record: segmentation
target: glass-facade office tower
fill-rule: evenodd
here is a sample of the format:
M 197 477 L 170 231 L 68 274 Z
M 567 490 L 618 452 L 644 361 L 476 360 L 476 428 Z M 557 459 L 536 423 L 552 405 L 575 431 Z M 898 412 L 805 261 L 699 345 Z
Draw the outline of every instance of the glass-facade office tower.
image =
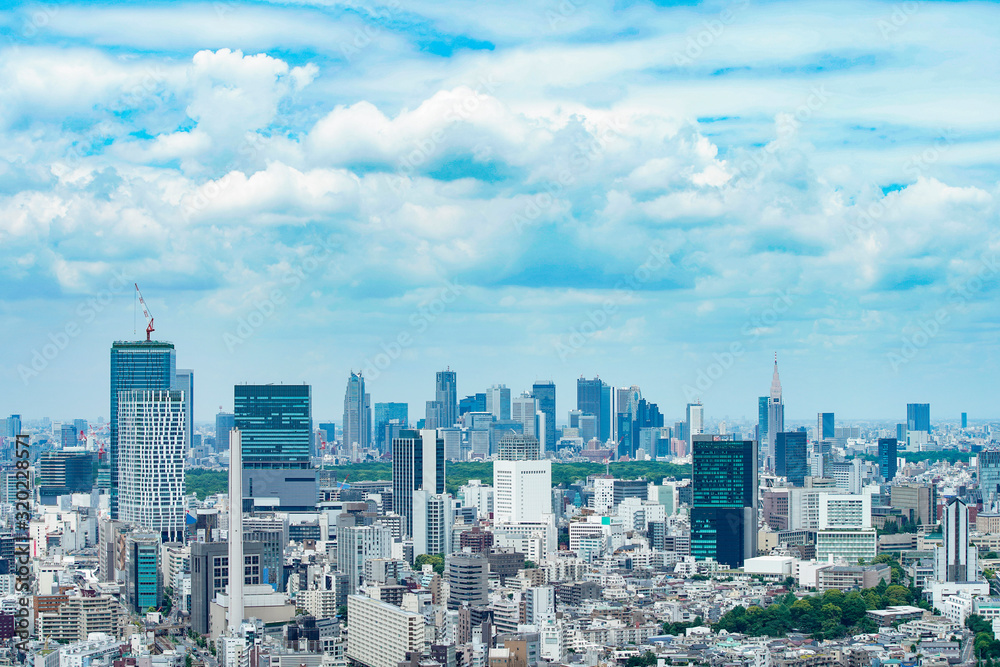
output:
M 427 429 L 422 430 L 404 429 L 392 442 L 392 466 L 393 510 L 402 517 L 402 526 L 406 536 L 413 536 L 413 492 L 420 489 L 436 494 L 445 493 L 445 444 L 443 438 L 438 438 L 436 431 Z
M 539 432 L 539 439 L 542 446 L 542 454 L 554 452 L 556 439 L 555 434 L 556 388 L 553 381 L 540 381 L 534 383 L 532 389 L 532 395 L 538 402 L 538 409 L 544 416 L 544 436 Z
M 408 423 L 408 403 L 388 402 L 386 403 L 375 403 L 374 408 L 375 442 L 377 448 L 384 453 L 388 451 L 387 445 L 392 443 L 386 440 L 386 425 L 394 421 L 400 424 L 405 428 Z M 333 440 L 333 433 L 328 433 L 328 440 Z
M 219 412 L 216 416 L 216 436 L 215 451 L 220 452 L 228 450 L 229 437 L 230 431 L 235 427 L 235 417 L 233 413 L 223 412 Z
M 884 478 L 886 482 L 890 482 L 895 478 L 897 470 L 897 439 L 893 438 L 880 438 L 878 441 L 878 461 L 880 474 Z
M 496 420 L 509 420 L 511 417 L 511 393 L 509 388 L 504 385 L 495 385 L 486 390 L 486 407 L 485 411 L 492 413 Z
M 153 341 L 118 341 L 112 344 L 110 363 L 110 436 L 109 440 L 110 494 L 109 498 L 111 518 L 118 519 L 119 471 L 118 392 L 136 390 L 169 390 L 174 387 L 176 371 L 176 355 L 173 343 Z
M 371 411 L 370 394 L 366 393 L 364 379 L 360 372 L 356 374 L 351 372 L 347 385 L 344 402 L 343 437 L 343 447 L 348 451 L 352 445 L 356 444 L 362 449 L 366 449 L 370 446 L 371 430 Z
M 768 425 L 768 409 L 769 397 L 763 396 L 758 398 L 758 415 L 757 438 L 758 442 L 766 442 Z
M 834 413 L 818 413 L 817 420 L 816 441 L 835 438 L 835 417 Z
M 746 558 L 756 556 L 757 528 L 757 441 L 726 440 L 719 436 L 694 435 L 692 447 L 691 555 L 698 559 L 714 558 L 718 562 L 734 567 L 742 567 Z
M 582 377 L 577 380 L 577 409 L 586 414 L 594 415 L 597 419 L 597 433 L 602 443 L 610 439 L 612 422 L 611 405 L 611 388 L 596 376 L 592 381 Z
M 235 385 L 234 390 L 234 426 L 241 431 L 242 446 L 243 488 L 244 497 L 253 498 L 257 509 L 279 509 L 287 511 L 310 511 L 314 509 L 317 495 L 315 470 L 311 466 L 311 385 L 280 385 L 268 384 L 264 385 Z
M 191 369 L 177 369 L 175 375 L 175 379 L 172 389 L 184 391 L 184 403 L 186 419 L 186 445 L 189 449 L 195 446 L 193 426 L 194 384 L 194 371 Z
M 778 476 L 786 477 L 789 483 L 799 487 L 804 487 L 804 480 L 808 473 L 807 456 L 807 435 L 805 431 L 780 432 L 776 437 L 775 464 L 775 471 Z
M 143 530 L 156 532 L 163 542 L 184 542 L 186 516 L 184 498 L 184 462 L 187 454 L 185 397 L 182 391 L 145 390 L 120 391 L 117 413 L 118 457 L 118 515 L 122 521 L 134 524 Z
M 917 431 L 930 432 L 930 404 L 907 404 L 907 431 Z
M 469 412 L 486 412 L 486 393 L 478 393 L 473 395 L 465 397 L 459 401 L 459 417 Z
M 456 372 L 448 370 L 436 372 L 435 401 L 440 405 L 438 416 L 438 427 L 449 427 L 454 426 L 458 418 L 458 402 L 457 393 Z

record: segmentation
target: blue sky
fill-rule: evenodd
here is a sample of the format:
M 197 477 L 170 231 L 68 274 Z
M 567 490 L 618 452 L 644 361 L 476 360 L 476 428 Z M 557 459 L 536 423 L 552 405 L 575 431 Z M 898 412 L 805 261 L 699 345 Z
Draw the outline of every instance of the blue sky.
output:
M 315 418 L 340 421 L 347 372 L 367 367 L 373 401 L 408 401 L 415 418 L 432 395 L 434 370 L 456 368 L 461 395 L 503 382 L 518 393 L 539 378 L 557 382 L 559 421 L 575 403 L 575 378 L 597 374 L 614 386 L 635 384 L 673 420 L 689 400 L 702 399 L 710 419 L 750 417 L 770 383 L 772 354 L 779 353 L 789 419 L 809 419 L 831 409 L 841 418 L 903 418 L 907 402 L 932 402 L 932 418 L 997 418 L 1000 163 L 1000 7 L 993 3 L 709 2 L 298 2 L 131 3 L 69 2 L 18 6 L 0 17 L 0 310 L 4 328 L 0 367 L 0 412 L 59 418 L 107 416 L 109 342 L 133 337 L 134 281 L 143 289 L 161 338 L 177 343 L 179 366 L 196 370 L 196 420 L 209 420 L 220 405 L 230 409 L 235 382 L 308 382 L 314 386 Z

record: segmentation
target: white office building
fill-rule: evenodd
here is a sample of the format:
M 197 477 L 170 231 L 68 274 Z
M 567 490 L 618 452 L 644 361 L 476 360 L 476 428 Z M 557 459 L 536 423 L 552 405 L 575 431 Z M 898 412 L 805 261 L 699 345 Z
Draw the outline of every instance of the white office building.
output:
M 494 473 L 494 519 L 497 524 L 541 521 L 543 515 L 552 513 L 551 475 L 551 462 L 547 460 L 525 460 L 521 461 L 495 461 L 493 465 Z
M 445 555 L 452 552 L 452 531 L 455 513 L 451 496 L 447 494 L 435 494 L 422 489 L 414 492 L 413 497 L 413 548 L 415 557 L 422 554 Z

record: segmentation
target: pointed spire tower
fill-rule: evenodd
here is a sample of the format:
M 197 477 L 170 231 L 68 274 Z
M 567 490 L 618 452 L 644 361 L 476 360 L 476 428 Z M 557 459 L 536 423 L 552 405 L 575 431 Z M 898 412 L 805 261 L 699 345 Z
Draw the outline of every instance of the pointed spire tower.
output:
M 777 360 L 777 354 L 775 351 L 774 366 L 768 406 L 768 418 L 767 445 L 765 453 L 765 468 L 774 471 L 775 442 L 777 434 L 784 431 L 784 407 L 782 395 L 782 389 L 779 376 Z

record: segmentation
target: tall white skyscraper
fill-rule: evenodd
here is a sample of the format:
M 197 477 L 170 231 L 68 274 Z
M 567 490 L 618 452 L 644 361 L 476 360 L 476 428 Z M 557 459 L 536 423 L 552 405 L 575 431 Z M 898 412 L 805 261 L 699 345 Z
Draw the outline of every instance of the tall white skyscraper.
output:
M 686 411 L 687 437 L 690 452 L 690 446 L 693 441 L 693 436 L 704 434 L 704 406 L 700 403 L 693 403 L 687 405 Z
M 243 527 L 242 448 L 241 431 L 234 428 L 229 432 L 230 452 L 228 497 L 229 505 L 228 556 L 230 564 L 244 562 Z M 238 630 L 244 619 L 244 576 L 231 576 L 239 573 L 231 566 L 228 591 L 227 627 L 232 634 Z
M 531 435 L 541 440 L 536 430 L 536 413 L 538 410 L 538 401 L 528 393 L 523 393 L 518 397 L 512 398 L 511 407 L 511 419 L 521 422 L 523 425 L 523 435 Z
M 775 353 L 774 367 L 768 403 L 768 414 L 767 447 L 765 455 L 765 469 L 774 470 L 775 445 L 777 434 L 784 431 L 784 408 L 781 385 L 778 372 L 777 356 Z
M 183 542 L 185 526 L 184 485 L 184 463 L 187 453 L 184 393 L 180 391 L 160 390 L 130 390 L 119 392 L 117 410 L 118 460 L 118 504 L 120 520 L 132 523 L 143 530 L 160 533 L 163 542 Z
M 944 547 L 936 547 L 935 572 L 935 579 L 944 582 L 961 582 L 976 581 L 978 576 L 978 550 L 976 546 L 969 543 L 969 507 L 958 498 L 952 498 L 942 510 L 942 528 Z
M 494 519 L 497 524 L 506 523 L 540 522 L 544 514 L 552 514 L 551 473 L 551 460 L 530 460 L 502 461 L 498 460 L 493 463 L 494 477 Z
M 452 552 L 452 530 L 455 512 L 453 507 L 454 503 L 449 494 L 436 494 L 422 489 L 414 492 L 413 497 L 413 549 L 415 557 L 422 554 L 439 555 L 446 555 Z

